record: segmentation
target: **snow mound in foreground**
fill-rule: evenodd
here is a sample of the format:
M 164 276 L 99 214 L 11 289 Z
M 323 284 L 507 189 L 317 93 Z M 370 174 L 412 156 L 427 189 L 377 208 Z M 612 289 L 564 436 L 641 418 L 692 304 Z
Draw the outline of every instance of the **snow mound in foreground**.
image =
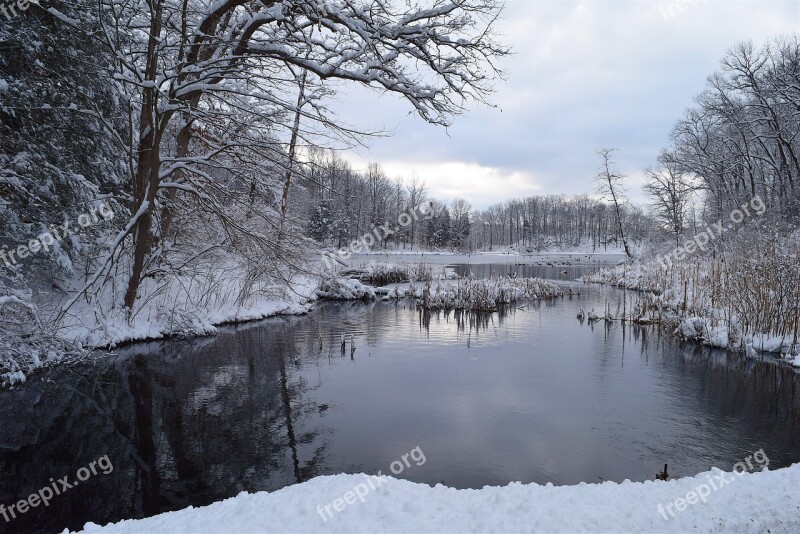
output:
M 88 523 L 85 532 L 124 533 L 159 532 L 179 533 L 224 532 L 556 532 L 598 531 L 613 532 L 665 531 L 680 532 L 800 532 L 800 463 L 784 469 L 736 475 L 715 469 L 697 476 L 664 482 L 659 481 L 588 484 L 561 486 L 513 483 L 504 487 L 486 487 L 480 490 L 458 490 L 439 485 L 434 487 L 386 477 L 380 479 L 363 475 L 341 475 L 320 477 L 270 493 L 241 494 L 236 497 L 201 508 L 190 508 L 139 520 L 130 520 L 103 527 Z M 364 497 L 323 519 L 324 507 L 371 480 L 374 487 Z M 677 511 L 673 503 L 703 485 L 710 486 L 713 480 L 716 488 L 706 498 Z M 675 516 L 659 511 L 659 504 L 664 508 L 671 504 Z M 723 484 L 720 477 L 731 481 Z

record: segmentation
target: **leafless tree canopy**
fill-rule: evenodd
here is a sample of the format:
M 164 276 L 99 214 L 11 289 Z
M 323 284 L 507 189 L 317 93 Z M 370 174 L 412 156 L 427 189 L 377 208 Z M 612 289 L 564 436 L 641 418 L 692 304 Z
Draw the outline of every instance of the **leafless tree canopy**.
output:
M 674 172 L 697 179 L 706 194 L 710 215 L 713 219 L 759 194 L 768 205 L 771 211 L 795 221 L 800 213 L 798 186 L 800 178 L 800 57 L 800 42 L 796 36 L 776 39 L 759 49 L 751 43 L 741 43 L 730 49 L 721 63 L 721 70 L 710 77 L 706 89 L 674 128 L 669 164 Z
M 312 146 L 332 140 L 357 140 L 361 133 L 333 117 L 325 107 L 326 98 L 334 93 L 332 80 L 355 83 L 402 96 L 425 121 L 446 126 L 471 101 L 486 102 L 498 73 L 493 61 L 507 52 L 492 37 L 492 24 L 500 9 L 497 3 L 482 0 L 414 2 L 273 1 L 227 0 L 212 3 L 194 0 L 160 0 L 124 2 L 99 0 L 100 30 L 93 34 L 114 57 L 110 76 L 129 111 L 130 138 L 131 218 L 118 235 L 109 259 L 88 285 L 104 284 L 114 263 L 130 261 L 124 304 L 131 311 L 140 295 L 142 282 L 214 249 L 233 250 L 254 268 L 254 280 L 267 271 L 282 272 L 294 262 L 303 239 L 286 226 L 289 197 L 297 157 Z M 371 175 L 371 194 L 376 197 L 383 177 Z M 208 245 L 197 251 L 197 240 Z

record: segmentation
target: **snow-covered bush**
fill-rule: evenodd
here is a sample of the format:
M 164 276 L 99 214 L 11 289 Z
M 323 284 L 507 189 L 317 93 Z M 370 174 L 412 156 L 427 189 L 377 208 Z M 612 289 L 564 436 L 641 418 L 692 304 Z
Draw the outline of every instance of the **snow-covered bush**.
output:
M 412 281 L 420 282 L 447 279 L 456 277 L 454 273 L 448 273 L 445 267 L 435 268 L 429 264 L 423 262 L 417 263 L 393 262 L 379 262 L 373 260 L 358 268 L 348 269 L 339 272 L 339 276 L 353 277 L 376 286 L 383 286 L 388 284 Z
M 25 382 L 27 375 L 33 371 L 67 357 L 72 358 L 85 356 L 87 352 L 78 345 L 65 340 L 53 334 L 49 322 L 41 318 L 41 312 L 33 302 L 31 290 L 25 286 L 23 278 L 13 271 L 0 267 L 0 387 L 6 387 Z
M 389 296 L 394 298 L 415 297 L 422 308 L 431 310 L 444 309 L 483 311 L 495 311 L 499 306 L 517 302 L 558 297 L 564 294 L 563 290 L 556 284 L 537 278 L 513 278 L 504 276 L 490 279 L 479 279 L 467 278 L 457 281 L 428 282 L 422 285 L 413 284 L 408 289 L 392 291 Z
M 122 215 L 123 209 L 114 201 L 127 178 L 125 150 L 121 143 L 127 126 L 123 103 L 119 100 L 115 85 L 108 82 L 108 69 L 115 58 L 93 36 L 59 20 L 44 9 L 36 8 L 19 17 L 14 17 L 0 25 L 0 41 L 3 51 L 0 55 L 0 246 L 6 245 L 11 250 L 48 230 L 51 225 L 75 224 L 78 216 L 88 211 L 93 203 L 101 201 L 111 202 L 115 213 Z M 97 232 L 81 231 L 81 238 L 65 239 L 46 250 L 40 251 L 22 262 L 38 274 L 68 276 L 73 270 L 73 265 L 90 253 L 90 240 Z M 58 5 L 65 16 L 95 30 L 99 29 L 96 3 L 85 0 Z M 111 228 L 104 224 L 104 232 L 111 232 Z
M 335 300 L 371 300 L 375 298 L 375 292 L 373 288 L 364 284 L 357 279 L 337 277 L 333 275 L 327 274 L 324 275 L 316 292 L 317 296 L 322 299 Z

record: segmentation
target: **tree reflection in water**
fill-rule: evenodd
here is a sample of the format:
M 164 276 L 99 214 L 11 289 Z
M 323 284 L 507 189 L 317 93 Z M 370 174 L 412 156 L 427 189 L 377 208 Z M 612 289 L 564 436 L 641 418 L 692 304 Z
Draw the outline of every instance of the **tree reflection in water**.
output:
M 217 337 L 134 345 L 91 366 L 61 367 L 4 394 L 0 430 L 0 503 L 10 504 L 106 454 L 115 466 L 111 474 L 94 477 L 2 527 L 11 532 L 75 530 L 89 521 L 102 523 L 214 502 L 247 491 L 273 490 L 323 474 L 385 471 L 390 462 L 414 446 L 421 446 L 431 461 L 407 475 L 415 481 L 466 488 L 520 481 L 558 484 L 597 480 L 648 479 L 667 462 L 674 477 L 689 475 L 716 465 L 723 467 L 763 447 L 774 469 L 800 459 L 800 404 L 797 371 L 768 357 L 758 360 L 694 345 L 682 345 L 656 328 L 617 323 L 591 326 L 575 320 L 577 309 L 602 308 L 612 292 L 586 290 L 580 297 L 505 307 L 497 313 L 421 312 L 412 302 L 324 303 L 308 316 L 279 318 L 223 330 Z M 343 334 L 349 350 L 340 350 Z

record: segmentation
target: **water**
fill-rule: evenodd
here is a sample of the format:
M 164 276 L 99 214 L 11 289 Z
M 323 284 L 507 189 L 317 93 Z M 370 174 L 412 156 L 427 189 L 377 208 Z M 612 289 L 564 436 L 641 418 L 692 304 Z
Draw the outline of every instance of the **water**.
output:
M 460 276 L 470 275 L 477 278 L 483 278 L 513 275 L 521 277 L 536 277 L 564 281 L 573 281 L 586 274 L 594 271 L 599 267 L 606 266 L 606 264 L 594 265 L 568 265 L 552 262 L 543 262 L 539 265 L 491 264 L 470 265 L 460 264 L 452 266 L 453 270 Z
M 0 528 L 12 532 L 79 528 L 87 521 L 102 523 L 214 502 L 247 491 L 272 490 L 320 475 L 348 472 L 388 473 L 391 464 L 418 446 L 425 455 L 425 464 L 406 467 L 400 477 L 417 482 L 475 488 L 514 481 L 561 484 L 650 479 L 668 462 L 671 476 L 686 476 L 716 466 L 726 469 L 762 447 L 774 469 L 800 460 L 800 404 L 797 372 L 771 359 L 755 360 L 692 345 L 683 346 L 653 327 L 590 324 L 576 320 L 577 310 L 629 304 L 636 295 L 609 288 L 579 285 L 581 296 L 517 307 L 481 317 L 456 313 L 423 315 L 410 302 L 322 303 L 309 316 L 277 318 L 225 330 L 216 337 L 135 345 L 90 366 L 57 369 L 4 396 L 0 425 L 0 503 L 11 504 L 68 474 L 73 481 L 77 470 L 106 455 L 115 469 L 108 475 L 98 474 L 53 499 L 48 508 L 35 508 Z M 496 267 L 469 266 L 483 274 Z M 339 341 L 344 331 L 348 340 L 343 353 Z

